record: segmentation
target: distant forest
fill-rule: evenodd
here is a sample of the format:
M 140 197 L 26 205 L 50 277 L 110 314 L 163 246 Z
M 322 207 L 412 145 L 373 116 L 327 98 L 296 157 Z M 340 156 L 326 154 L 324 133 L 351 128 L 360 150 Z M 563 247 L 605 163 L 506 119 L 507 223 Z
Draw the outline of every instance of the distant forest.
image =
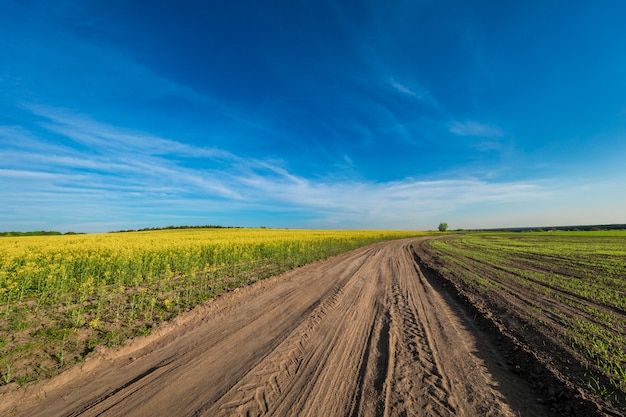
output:
M 110 232 L 113 233 L 137 232 L 140 231 L 156 231 L 160 230 L 181 229 L 211 229 L 234 228 L 243 228 L 239 226 L 231 226 L 209 225 L 204 225 L 200 226 L 176 226 L 158 227 L 135 229 L 129 229 Z
M 0 232 L 0 237 L 4 237 L 27 236 L 41 236 L 58 235 L 62 235 L 62 232 L 52 231 L 39 231 L 23 232 L 12 231 L 8 232 Z M 79 233 L 68 232 L 64 234 L 70 235 Z
M 495 231 L 518 232 L 541 231 L 590 231 L 613 230 L 626 230 L 626 224 L 612 224 L 608 225 L 595 225 L 561 226 L 537 227 L 528 227 L 508 228 L 486 229 L 476 229 L 473 231 Z
M 158 227 L 135 229 L 112 231 L 108 233 L 121 233 L 130 232 L 149 231 L 153 231 L 175 229 L 211 229 L 234 228 L 243 228 L 238 226 L 230 226 L 208 225 L 203 225 L 201 226 L 176 226 Z M 0 232 L 0 237 L 34 236 L 43 236 L 66 235 L 86 234 L 84 233 L 69 232 L 63 233 L 56 231 L 36 231 L 26 232 L 10 231 L 8 232 Z

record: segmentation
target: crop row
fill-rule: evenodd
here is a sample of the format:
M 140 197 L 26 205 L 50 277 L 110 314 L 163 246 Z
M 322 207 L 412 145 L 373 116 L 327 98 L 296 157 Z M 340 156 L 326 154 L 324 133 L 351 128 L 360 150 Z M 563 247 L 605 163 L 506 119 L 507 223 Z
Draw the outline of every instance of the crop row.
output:
M 554 338 L 577 358 L 585 372 L 584 383 L 594 391 L 614 400 L 626 394 L 626 294 L 626 233 L 614 231 L 601 233 L 569 232 L 547 233 L 493 233 L 467 234 L 451 239 L 431 241 L 431 248 L 459 281 L 476 293 L 485 295 L 494 300 L 509 300 L 507 309 L 516 311 L 519 317 L 542 334 L 545 341 Z

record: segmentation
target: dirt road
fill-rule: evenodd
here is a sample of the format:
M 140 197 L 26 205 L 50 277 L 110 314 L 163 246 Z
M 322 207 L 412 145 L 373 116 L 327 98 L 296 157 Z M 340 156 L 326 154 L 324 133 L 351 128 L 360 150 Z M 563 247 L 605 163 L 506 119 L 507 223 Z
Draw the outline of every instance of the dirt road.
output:
M 529 416 L 546 414 L 524 383 L 508 370 L 499 352 L 465 314 L 423 274 L 412 255 L 411 246 L 415 239 L 380 243 L 315 263 L 236 291 L 198 308 L 147 338 L 118 350 L 104 350 L 93 355 L 83 364 L 40 386 L 7 394 L 0 405 L 0 412 L 29 416 L 198 416 L 268 415 L 279 416 Z

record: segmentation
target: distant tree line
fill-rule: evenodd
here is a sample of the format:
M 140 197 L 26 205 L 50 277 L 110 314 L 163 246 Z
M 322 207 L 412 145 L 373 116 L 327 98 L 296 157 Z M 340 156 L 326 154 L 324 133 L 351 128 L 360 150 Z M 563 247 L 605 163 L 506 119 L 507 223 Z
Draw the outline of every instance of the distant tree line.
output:
M 184 225 L 186 226 L 175 226 L 171 226 L 161 227 L 152 227 L 148 228 L 132 229 L 121 230 L 110 232 L 113 233 L 124 233 L 128 232 L 151 231 L 166 230 L 177 229 L 222 229 L 227 228 L 225 229 L 236 228 L 243 228 L 239 226 L 228 226 L 212 225 L 190 226 Z
M 546 231 L 590 231 L 613 230 L 626 230 L 626 224 L 611 224 L 609 225 L 589 225 L 567 226 L 536 227 L 503 228 L 491 229 L 477 229 L 474 231 L 494 231 L 515 232 Z
M 45 236 L 58 235 L 62 235 L 63 233 L 56 231 L 36 231 L 26 232 L 11 231 L 7 232 L 0 232 L 0 237 L 5 237 L 28 236 Z M 79 234 L 74 232 L 66 232 L 65 235 Z

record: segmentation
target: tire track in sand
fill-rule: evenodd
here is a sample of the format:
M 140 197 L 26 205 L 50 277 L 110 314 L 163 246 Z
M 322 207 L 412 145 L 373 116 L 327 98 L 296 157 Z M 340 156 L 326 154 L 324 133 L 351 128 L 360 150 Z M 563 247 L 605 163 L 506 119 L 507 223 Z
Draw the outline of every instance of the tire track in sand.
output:
M 392 278 L 390 307 L 394 345 L 391 351 L 397 355 L 393 362 L 393 387 L 387 390 L 394 395 L 387 398 L 385 415 L 389 415 L 391 410 L 395 410 L 394 414 L 399 414 L 397 410 L 405 408 L 409 410 L 422 409 L 426 415 L 445 416 L 457 414 L 456 409 L 450 401 L 450 384 L 443 375 L 434 353 L 429 330 L 425 325 L 422 314 L 424 309 L 420 299 L 414 300 L 407 292 L 402 290 L 397 273 L 392 273 Z M 395 272 L 399 268 L 396 264 L 390 269 Z
M 344 379 L 328 374 L 331 369 L 352 369 L 357 370 L 371 343 L 360 346 L 363 339 L 372 340 L 372 326 L 377 316 L 376 311 L 369 308 L 375 302 L 376 286 L 367 285 L 367 274 L 372 265 L 378 262 L 380 256 L 379 252 L 370 255 L 368 260 L 350 274 L 349 279 L 336 286 L 302 324 L 296 329 L 269 355 L 243 378 L 216 403 L 198 411 L 195 415 L 212 416 L 243 416 L 280 414 L 285 412 L 294 413 L 298 409 L 297 415 L 307 415 L 306 404 L 316 401 L 317 390 L 310 380 L 321 380 L 325 384 L 334 385 Z M 314 415 L 321 412 L 320 407 L 335 409 L 335 405 L 329 407 L 325 391 L 321 397 L 325 404 L 316 406 Z M 346 409 L 353 402 L 348 395 L 341 401 Z

